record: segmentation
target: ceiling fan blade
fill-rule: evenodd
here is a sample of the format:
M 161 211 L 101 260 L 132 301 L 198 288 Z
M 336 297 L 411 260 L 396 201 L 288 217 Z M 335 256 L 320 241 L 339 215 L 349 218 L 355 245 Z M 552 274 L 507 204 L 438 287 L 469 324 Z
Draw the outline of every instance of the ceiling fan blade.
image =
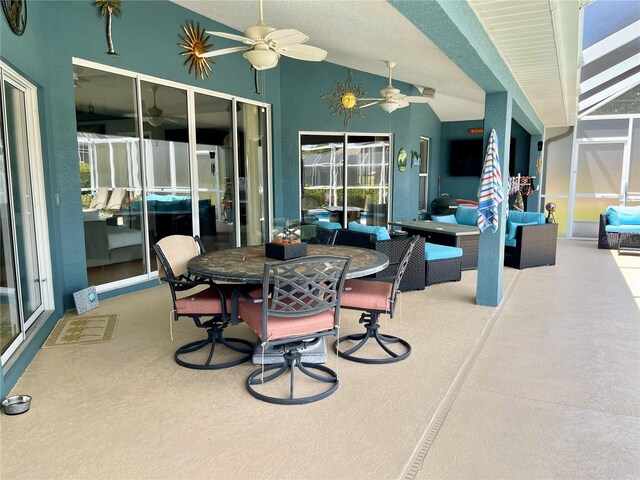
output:
M 310 39 L 308 36 L 294 29 L 282 29 L 278 30 L 275 30 L 267 34 L 263 39 L 268 43 L 275 42 L 275 46 L 297 45 L 305 42 Z
M 405 97 L 405 100 L 411 103 L 422 103 L 424 104 L 429 103 L 431 99 L 427 97 L 419 96 L 409 96 Z
M 367 103 L 363 105 L 358 105 L 358 108 L 362 109 L 365 108 L 375 105 L 376 105 L 380 102 L 378 101 L 372 101 L 374 102 Z
M 237 52 L 250 50 L 253 47 L 249 46 L 242 46 L 240 47 L 234 47 L 223 49 L 211 51 L 204 53 L 199 55 L 199 58 L 206 58 L 224 55 Z
M 327 52 L 324 50 L 317 47 L 299 44 L 300 45 L 294 45 L 283 47 L 277 47 L 273 50 L 284 56 L 300 60 L 320 62 L 327 56 Z
M 381 101 L 386 99 L 384 98 L 358 98 L 357 101 L 371 101 L 376 102 Z
M 239 35 L 230 33 L 222 32 L 207 31 L 206 33 L 212 35 L 237 41 L 251 45 L 255 44 L 255 41 L 249 38 Z

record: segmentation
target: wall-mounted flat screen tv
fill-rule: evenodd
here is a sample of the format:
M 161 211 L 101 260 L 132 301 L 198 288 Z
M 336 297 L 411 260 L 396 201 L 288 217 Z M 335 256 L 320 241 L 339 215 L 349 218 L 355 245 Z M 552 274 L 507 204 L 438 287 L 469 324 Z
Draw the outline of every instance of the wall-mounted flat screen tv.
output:
M 482 169 L 484 161 L 483 139 L 471 139 L 469 140 L 453 140 L 450 142 L 449 171 L 449 176 L 475 176 L 480 177 L 482 173 Z M 515 167 L 516 141 L 512 136 L 510 144 L 510 149 L 509 172 L 513 174 Z
M 454 140 L 450 142 L 449 173 L 450 176 L 481 176 L 483 164 L 483 138 L 478 139 L 464 140 Z

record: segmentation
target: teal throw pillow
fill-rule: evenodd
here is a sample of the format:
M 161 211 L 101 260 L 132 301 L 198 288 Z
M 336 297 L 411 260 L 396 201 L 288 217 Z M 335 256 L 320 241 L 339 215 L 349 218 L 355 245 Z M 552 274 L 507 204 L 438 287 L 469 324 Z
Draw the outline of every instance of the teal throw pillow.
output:
M 512 239 L 512 240 L 516 238 L 516 234 L 517 228 L 518 226 L 537 225 L 539 224 L 537 222 L 523 223 L 518 223 L 509 221 L 508 224 L 507 239 Z
M 458 224 L 466 225 L 471 226 L 477 226 L 478 212 L 478 207 L 460 205 L 457 209 L 455 215 Z
M 353 231 L 372 234 L 375 234 L 378 241 L 385 240 L 389 240 L 390 238 L 389 232 L 384 227 L 380 226 L 371 226 L 363 225 L 359 223 L 355 222 L 350 222 L 348 225 L 348 229 Z
M 432 215 L 431 218 L 432 221 L 446 223 L 456 224 L 458 223 L 456 219 L 455 215 L 451 214 L 449 215 Z

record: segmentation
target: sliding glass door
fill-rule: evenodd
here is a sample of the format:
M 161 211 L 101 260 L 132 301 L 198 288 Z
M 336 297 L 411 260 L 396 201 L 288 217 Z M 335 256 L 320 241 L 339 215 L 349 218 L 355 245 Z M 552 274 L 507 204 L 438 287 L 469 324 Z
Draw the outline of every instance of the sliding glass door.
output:
M 338 223 L 344 226 L 353 221 L 363 224 L 387 226 L 390 208 L 389 200 L 390 170 L 390 137 L 386 135 L 305 133 L 300 135 L 301 175 L 301 218 L 303 222 L 324 221 Z
M 208 251 L 264 242 L 269 238 L 269 106 L 224 97 L 208 91 L 76 60 L 74 78 L 88 283 L 98 286 L 98 291 L 116 288 L 154 277 L 157 264 L 152 245 L 170 235 L 200 235 Z
M 53 308 L 51 286 L 47 281 L 50 273 L 48 242 L 38 131 L 37 126 L 37 108 L 35 88 L 0 63 L 0 286 L 0 348 L 3 365 L 26 337 L 30 328 L 44 310 Z

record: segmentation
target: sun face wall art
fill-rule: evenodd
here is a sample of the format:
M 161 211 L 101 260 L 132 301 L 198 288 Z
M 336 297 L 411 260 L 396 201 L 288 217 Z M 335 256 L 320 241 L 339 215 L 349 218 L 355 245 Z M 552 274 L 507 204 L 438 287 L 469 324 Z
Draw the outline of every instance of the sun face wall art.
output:
M 364 99 L 367 93 L 362 90 L 362 84 L 352 85 L 353 78 L 351 70 L 349 70 L 346 82 L 342 83 L 336 80 L 336 89 L 330 93 L 326 94 L 320 98 L 328 100 L 332 103 L 329 108 L 332 115 L 344 115 L 344 128 L 347 129 L 349 121 L 355 116 L 362 117 L 361 109 L 356 102 L 360 99 Z

